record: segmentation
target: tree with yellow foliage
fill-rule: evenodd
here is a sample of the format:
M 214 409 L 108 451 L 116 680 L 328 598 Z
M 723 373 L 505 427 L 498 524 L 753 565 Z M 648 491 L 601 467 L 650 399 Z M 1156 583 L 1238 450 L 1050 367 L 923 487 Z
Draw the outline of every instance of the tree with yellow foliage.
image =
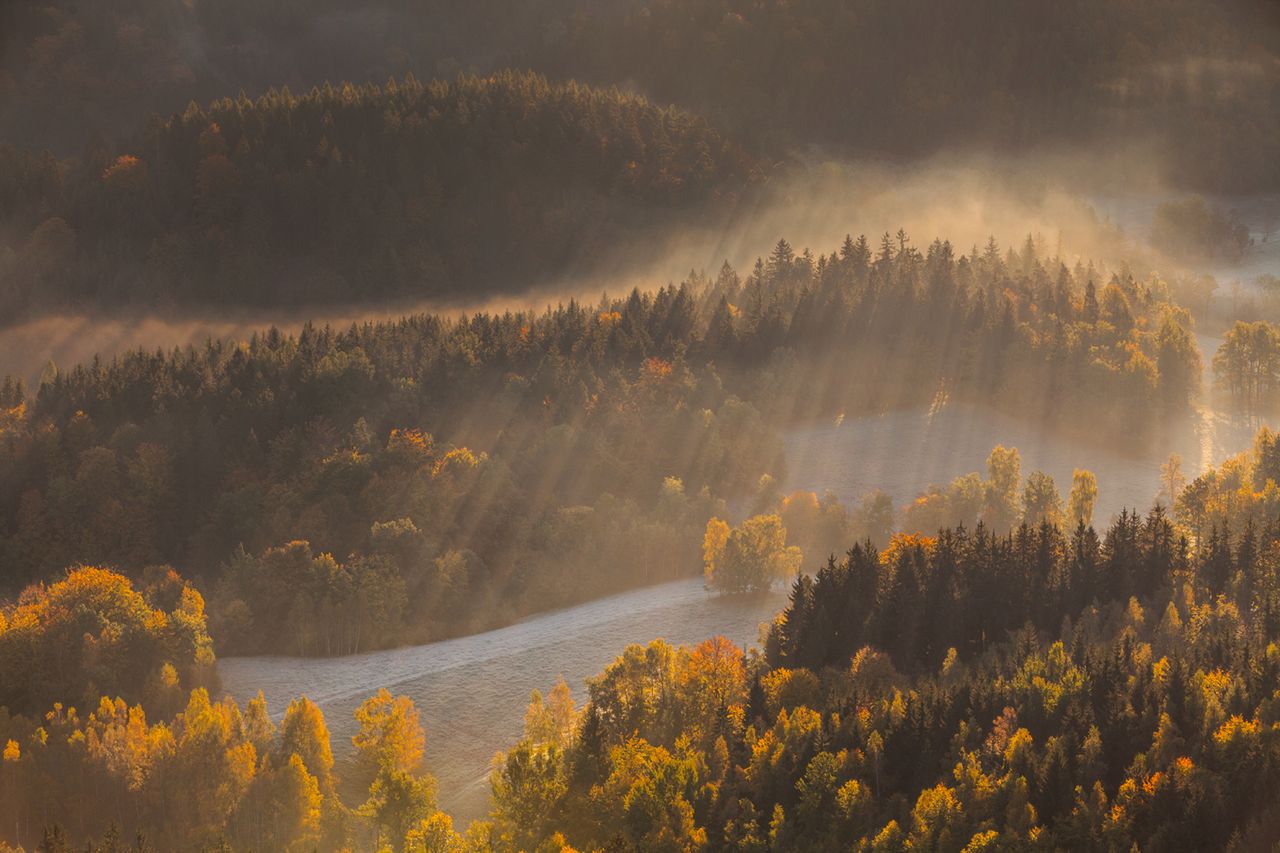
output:
M 333 768 L 334 764 L 328 729 L 321 711 L 317 705 L 304 695 L 294 700 L 289 704 L 280 727 L 279 740 L 276 750 L 276 762 L 281 765 L 289 761 L 291 755 L 298 756 L 306 770 L 317 779 L 322 795 L 328 797 L 334 792 Z
M 1073 471 L 1072 484 L 1068 500 L 1067 515 L 1070 522 L 1076 525 L 1083 525 L 1087 527 L 1091 524 L 1095 504 L 1098 492 L 1096 476 L 1090 471 L 1078 468 Z
M 206 629 L 203 600 L 197 591 L 177 580 L 178 596 L 167 611 L 155 605 L 124 576 L 103 568 L 80 567 L 51 585 L 32 587 L 0 624 L 0 704 L 14 711 L 38 712 L 56 701 L 94 702 L 103 694 L 134 699 L 148 698 L 148 685 L 178 684 L 188 689 L 210 679 L 214 660 L 212 643 Z
M 786 530 L 777 514 L 753 516 L 731 530 L 723 520 L 715 518 L 708 522 L 703 548 L 705 576 L 710 587 L 726 592 L 739 592 L 767 589 L 776 581 L 786 579 L 798 570 L 803 557 L 798 547 L 786 545 Z
M 425 745 L 425 733 L 412 700 L 404 696 L 393 697 L 384 687 L 355 710 L 355 718 L 360 730 L 351 738 L 366 786 L 381 772 L 389 771 L 413 774 L 418 772 L 422 763 Z

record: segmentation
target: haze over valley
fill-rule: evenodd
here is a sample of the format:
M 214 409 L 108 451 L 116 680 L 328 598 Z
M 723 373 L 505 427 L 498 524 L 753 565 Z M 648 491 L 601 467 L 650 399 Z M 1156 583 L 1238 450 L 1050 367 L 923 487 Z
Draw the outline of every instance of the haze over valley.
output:
M 13 1 L 0 6 L 0 853 L 81 851 L 733 851 L 1280 850 L 1280 311 L 1280 7 L 1266 0 L 879 2 L 692 0 L 483 2 L 283 0 Z

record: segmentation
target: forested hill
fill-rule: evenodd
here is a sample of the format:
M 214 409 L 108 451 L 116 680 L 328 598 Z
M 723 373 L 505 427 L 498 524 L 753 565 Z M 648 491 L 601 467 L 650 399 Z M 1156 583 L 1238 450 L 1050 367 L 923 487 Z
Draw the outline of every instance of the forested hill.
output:
M 761 500 L 761 512 L 778 504 L 764 484 L 786 480 L 780 430 L 847 412 L 881 412 L 945 399 L 994 407 L 1025 421 L 1112 442 L 1148 441 L 1162 419 L 1186 416 L 1198 394 L 1201 364 L 1186 312 L 1169 302 L 1166 283 L 1118 271 L 1099 291 L 1093 266 L 1071 270 L 1028 240 L 1018 252 L 989 245 L 964 256 L 939 239 L 921 252 L 902 231 L 874 250 L 863 236 L 817 258 L 782 241 L 745 276 L 729 267 L 651 292 L 528 313 L 481 314 L 459 319 L 423 315 L 340 330 L 305 326 L 296 336 L 272 330 L 240 343 L 219 341 L 170 353 L 142 351 L 48 373 L 34 394 L 13 379 L 0 383 L 0 592 L 12 592 L 78 564 L 108 565 L 134 574 L 170 562 L 209 594 L 212 633 L 222 650 L 328 654 L 460 633 L 640 583 L 664 580 L 696 567 L 708 517 L 726 514 L 721 502 Z M 910 520 L 917 530 L 972 519 L 970 480 L 920 501 Z M 1015 504 L 1017 473 L 1003 481 L 999 508 Z M 985 519 L 1004 529 L 1022 514 L 1001 509 Z M 372 620 L 366 597 L 397 603 Z M 349 614 L 356 640 L 337 637 Z
M 460 73 L 490 74 L 505 67 L 523 67 L 520 54 L 569 20 L 580 0 L 542 0 L 515 4 L 501 0 L 372 0 L 356 5 L 341 0 L 123 0 L 111 3 L 84 3 L 73 0 L 8 0 L 0 5 L 0 137 L 64 155 L 76 155 L 94 134 L 116 139 L 131 133 L 151 114 L 179 112 L 191 100 L 202 102 L 243 91 L 252 96 L 286 85 L 300 92 L 328 81 L 378 82 L 412 73 L 422 79 L 455 77 Z
M 866 0 L 538 0 L 528 3 L 373 0 L 356 8 L 336 0 L 193 0 L 181 4 L 158 0 L 97 4 L 58 0 L 11 0 L 0 8 L 0 138 L 76 154 L 93 132 L 119 139 L 152 112 L 170 113 L 188 102 L 289 84 L 297 90 L 332 80 L 379 82 L 411 72 L 425 78 L 519 67 L 600 85 L 625 85 L 653 98 L 703 112 L 737 138 L 774 155 L 814 143 L 850 153 L 907 158 L 972 144 L 1013 152 L 1086 144 L 1106 154 L 1137 146 L 1145 163 L 1167 161 L 1166 178 L 1182 187 L 1232 192 L 1280 185 L 1274 141 L 1280 129 L 1280 7 L 1270 0 L 1078 0 L 1068 3 L 991 0 L 978 4 Z M 1095 174 L 1105 157 L 1090 159 Z
M 552 84 L 535 74 L 506 74 L 423 84 L 410 78 L 382 86 L 326 86 L 299 97 L 280 89 L 255 100 L 230 98 L 151 122 L 142 134 L 114 149 L 98 145 L 67 169 L 48 156 L 0 146 L 0 240 L 1 308 L 10 315 L 62 305 L 262 305 L 493 294 L 514 282 L 524 288 L 565 269 L 574 256 L 586 256 L 642 234 L 645 226 L 736 197 L 757 175 L 752 160 L 695 116 L 619 92 Z
M 1276 708 L 1280 666 L 1276 643 L 1276 531 L 1245 527 L 1233 547 L 1217 537 L 1192 550 L 1163 513 L 1119 518 L 1102 538 L 1082 524 L 1072 533 L 1044 525 L 999 542 L 978 530 L 945 529 L 935 538 L 899 537 L 883 552 L 857 546 L 846 561 L 796 582 L 791 604 L 773 625 L 767 656 L 747 654 L 721 637 L 684 650 L 659 641 L 631 647 L 588 685 L 590 702 L 559 729 L 537 725 L 548 716 L 540 696 L 532 703 L 525 737 L 494 765 L 491 837 L 497 850 L 544 849 L 827 851 L 974 853 L 981 851 L 1273 851 L 1279 835 L 1274 804 L 1280 777 Z

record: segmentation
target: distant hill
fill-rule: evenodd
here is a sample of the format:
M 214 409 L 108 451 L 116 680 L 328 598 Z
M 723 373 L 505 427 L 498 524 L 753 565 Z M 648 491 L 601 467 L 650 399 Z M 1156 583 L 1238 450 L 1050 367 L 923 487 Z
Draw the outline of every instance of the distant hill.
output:
M 1070 2 L 883 0 L 473 0 L 370 0 L 357 6 L 338 0 L 139 0 L 102 4 L 63 0 L 11 0 L 0 6 L 0 139 L 75 155 L 94 134 L 123 139 L 148 116 L 244 91 L 252 97 L 285 84 L 300 92 L 331 79 L 376 84 L 412 73 L 423 80 L 525 67 L 558 79 L 620 86 L 701 113 L 740 142 L 774 158 L 813 144 L 848 155 L 909 159 L 967 146 L 1009 152 L 1087 149 L 1095 158 L 1137 148 L 1144 163 L 1159 163 L 1172 184 L 1208 193 L 1280 189 L 1280 5 L 1271 0 L 1076 0 Z
M 20 149 L 0 147 L 0 217 L 11 251 L 0 253 L 1 306 L 15 313 L 64 305 L 270 305 L 502 293 L 513 281 L 526 288 L 580 257 L 643 234 L 647 225 L 733 199 L 758 176 L 753 160 L 693 114 L 656 106 L 641 97 L 570 84 L 557 86 L 534 74 L 506 74 L 423 84 L 411 78 L 381 86 L 328 86 L 300 96 L 277 90 L 257 99 L 227 99 L 149 123 L 146 130 L 116 148 L 98 146 L 70 165 Z
M 60 156 L 76 155 L 95 134 L 114 140 L 129 136 L 150 114 L 180 112 L 192 99 L 200 103 L 245 91 L 251 98 L 285 85 L 302 92 L 328 81 L 383 82 L 412 73 L 422 79 L 455 78 L 459 73 L 484 75 L 519 64 L 517 55 L 562 27 L 580 0 L 543 0 L 515 4 L 502 0 L 372 0 L 358 4 L 337 0 L 123 0 L 92 4 L 77 0 L 7 0 L 0 4 L 0 139 L 41 149 L 47 147 Z

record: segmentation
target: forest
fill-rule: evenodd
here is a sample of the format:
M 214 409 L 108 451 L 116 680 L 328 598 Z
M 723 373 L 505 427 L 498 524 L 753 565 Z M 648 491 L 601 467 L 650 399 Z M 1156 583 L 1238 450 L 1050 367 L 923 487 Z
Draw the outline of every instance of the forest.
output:
M 940 392 L 1014 410 L 1047 381 L 1076 408 L 1076 427 L 1143 434 L 1151 410 L 1177 416 L 1199 395 L 1200 353 L 1165 283 L 1102 270 L 995 245 L 959 257 L 941 240 L 921 254 L 903 233 L 873 249 L 864 237 L 816 258 L 782 241 L 744 277 L 730 268 L 653 292 L 524 314 L 410 317 L 395 323 L 266 332 L 243 344 L 151 352 L 49 372 L 33 393 L 12 377 L 4 383 L 5 582 L 11 590 L 100 556 L 55 583 L 31 585 L 0 612 L 0 682 L 18 689 L 3 698 L 7 796 L 16 839 L 35 848 L 378 849 L 830 849 L 862 836 L 867 849 L 947 849 L 1066 844 L 1177 849 L 1180 842 L 1268 832 L 1255 803 L 1224 800 L 1231 773 L 1267 768 L 1268 637 L 1274 634 L 1275 436 L 1264 429 L 1250 452 L 1176 490 L 1172 513 L 1122 514 L 1099 538 L 1091 525 L 1097 480 L 1078 470 L 1065 503 L 1051 476 L 1022 473 L 1018 451 L 997 446 L 986 468 L 900 509 L 876 494 L 854 507 L 811 493 L 783 494 L 779 426 L 817 413 L 916 404 Z M 847 555 L 795 580 L 790 603 L 752 654 L 719 639 L 692 650 L 635 646 L 593 682 L 581 709 L 562 683 L 530 707 L 526 734 L 494 768 L 491 817 L 455 831 L 423 769 L 423 729 L 410 699 L 379 693 L 361 708 L 352 762 L 336 763 L 321 711 L 302 697 L 276 723 L 261 701 L 220 700 L 212 650 L 336 654 L 447 635 L 703 562 L 709 587 L 730 593 L 796 577 L 830 552 Z M 874 359 L 907 395 L 842 375 L 836 366 Z M 1141 405 L 1105 412 L 1088 404 L 1146 387 Z M 793 377 L 821 370 L 833 377 L 818 398 Z M 1159 834 L 1170 814 L 1185 815 L 1191 829 Z M 911 345 L 910 364 L 884 351 Z
M 1235 537 L 1215 536 L 1195 548 L 1159 508 L 1144 516 L 1122 514 L 1101 537 L 1090 527 L 1023 526 L 1005 536 L 953 527 L 928 537 L 900 535 L 883 552 L 864 544 L 793 585 L 790 603 L 771 626 L 763 655 L 713 639 L 693 649 L 634 645 L 590 684 L 590 699 L 566 733 L 545 727 L 531 709 L 527 733 L 495 769 L 492 830 L 501 847 L 532 850 L 549 839 L 583 849 L 878 850 L 1267 850 L 1276 840 L 1277 731 L 1276 531 L 1245 525 Z
M 6 689 L 17 682 L 41 686 L 40 676 L 57 675 L 47 686 L 70 702 L 45 703 L 43 696 L 4 696 L 7 707 L 27 715 L 0 712 L 0 741 L 5 742 L 0 777 L 0 810 L 8 838 L 40 851 L 215 849 L 301 850 L 312 849 L 383 849 L 379 840 L 392 837 L 396 849 L 442 850 L 436 839 L 453 835 L 449 818 L 434 808 L 434 780 L 421 772 L 424 734 L 413 703 L 380 690 L 359 707 L 358 759 L 341 784 L 335 775 L 329 734 L 321 711 L 304 696 L 291 704 L 277 726 L 260 696 L 241 707 L 229 699 L 211 699 L 208 686 L 213 664 L 200 596 L 170 572 L 139 591 L 124 576 L 87 566 L 26 597 L 0 626 L 0 655 Z M 354 808 L 343 802 L 348 790 L 360 792 L 361 800 Z M 138 670 L 154 668 L 141 692 Z M 79 657 L 80 667 L 56 666 Z M 110 692 L 92 700 L 96 689 Z
M 0 0 L 0 853 L 703 853 L 919 853 L 1280 851 L 1280 5 L 1270 0 L 367 0 Z
M 226 98 L 154 121 L 125 143 L 94 146 L 68 165 L 50 155 L 0 144 L 0 239 L 8 237 L 8 251 L 0 255 L 0 278 L 14 281 L 1 295 L 0 310 L 10 318 L 62 308 L 109 310 L 310 305 L 489 295 L 537 285 L 580 255 L 601 252 L 658 224 L 676 225 L 684 211 L 727 205 L 758 177 L 754 161 L 696 117 L 617 92 L 550 82 L 536 75 L 505 73 L 492 77 L 420 84 L 411 77 L 378 85 L 324 87 L 296 97 L 284 88 L 257 98 Z
M 769 628 L 759 652 L 714 637 L 691 649 L 662 642 L 631 646 L 589 684 L 589 699 L 578 707 L 563 681 L 531 699 L 523 737 L 494 761 L 490 815 L 460 833 L 435 805 L 433 780 L 422 769 L 424 730 L 411 700 L 381 690 L 358 707 L 354 761 L 337 771 L 323 713 L 303 697 L 275 724 L 260 697 L 244 705 L 209 698 L 211 654 L 200 595 L 173 573 L 151 573 L 140 590 L 114 572 L 86 567 L 26 594 L 0 625 L 0 684 L 49 684 L 48 695 L 5 695 L 16 715 L 0 717 L 6 788 L 0 819 L 36 850 L 210 849 L 552 850 L 1130 850 L 1264 849 L 1280 837 L 1270 805 L 1280 783 L 1280 655 L 1273 640 L 1280 617 L 1280 533 L 1274 512 L 1262 527 L 1237 507 L 1198 537 L 1188 508 L 1195 484 L 1179 494 L 1176 512 L 1122 513 L 1100 535 L 1081 516 L 1072 528 L 1045 519 L 996 534 L 983 523 L 894 536 L 882 550 L 867 540 L 793 582 L 788 603 Z M 1276 449 L 1275 435 L 1265 431 L 1240 464 L 1261 477 Z M 84 711 L 47 696 L 82 697 Z M 13 668 L 38 665 L 43 678 Z
M 427 0 L 378 0 L 355 10 L 331 0 L 302 3 L 199 0 L 181 6 L 150 0 L 102 6 L 55 0 L 17 0 L 0 11 L 0 91 L 5 94 L 0 123 L 19 144 L 79 155 L 87 132 L 117 139 L 135 130 L 151 114 L 179 113 L 192 98 L 200 102 L 287 85 L 299 91 L 331 83 L 377 84 L 411 73 L 424 80 L 519 67 L 600 85 L 625 84 L 656 100 L 696 110 L 760 153 L 818 144 L 853 154 L 911 158 L 949 147 L 978 147 L 1006 152 L 1095 146 L 1104 160 L 1113 148 L 1137 143 L 1140 157 L 1165 161 L 1165 174 L 1184 189 L 1227 191 L 1277 186 L 1280 176 L 1274 157 L 1280 83 L 1277 10 L 1268 2 L 1185 0 L 1155 3 L 1085 0 L 1064 4 L 994 0 L 976 9 L 917 0 L 904 4 L 804 0 L 800 2 L 543 0 L 513 5 L 491 0 L 463 5 Z
M 269 330 L 239 346 L 215 342 L 165 353 L 141 351 L 48 374 L 30 394 L 16 378 L 0 385 L 0 585 L 11 591 L 80 563 L 137 570 L 173 565 L 205 592 L 219 648 L 331 655 L 456 635 L 553 606 L 696 571 L 707 521 L 747 498 L 765 515 L 780 507 L 776 484 L 786 480 L 779 430 L 808 418 L 850 411 L 882 411 L 944 399 L 970 400 L 1015 412 L 1035 423 L 1108 441 L 1142 441 L 1157 430 L 1148 413 L 1184 417 L 1199 394 L 1200 357 L 1186 312 L 1171 303 L 1163 281 L 1138 281 L 1122 268 L 1101 289 L 1102 271 L 1039 257 L 1033 240 L 1003 254 L 994 241 L 966 256 L 936 239 L 923 254 L 902 233 L 873 251 L 864 237 L 816 258 L 782 241 L 744 277 L 732 269 L 589 307 L 573 301 L 541 313 L 478 314 L 458 320 L 426 315 L 341 329 L 309 327 L 295 335 Z M 859 536 L 892 528 L 869 503 L 860 513 Z M 934 502 L 936 524 L 972 522 L 977 514 Z M 1002 511 L 986 518 L 1002 530 L 1020 518 Z M 819 394 L 804 385 L 806 375 L 830 376 Z
M 1217 194 L 1275 189 L 1280 44 L 1275 9 L 1253 2 L 1027 4 L 1001 0 L 977 15 L 919 0 L 902 9 L 877 3 L 610 2 L 543 0 L 513 12 L 500 3 L 454 4 L 382 0 L 357 13 L 331 2 L 261 4 L 203 0 L 178 7 L 149 0 L 95 7 L 58 0 L 17 0 L 0 13 L 0 324 L 52 312 L 192 312 L 270 307 L 478 302 L 495 295 L 566 286 L 565 279 L 625 273 L 652 240 L 757 210 L 769 181 L 784 195 L 792 173 L 829 154 L 910 164 L 938 154 L 1043 157 L 1035 172 L 1101 191 L 1141 166 L 1159 186 Z M 1151 242 L 1177 264 L 1218 255 L 1239 261 L 1250 239 L 1236 219 L 1193 198 L 1161 207 L 1151 225 Z M 1084 168 L 1052 165 L 1068 151 L 1093 152 Z M 1011 31 L 1054 35 L 1014 41 Z

